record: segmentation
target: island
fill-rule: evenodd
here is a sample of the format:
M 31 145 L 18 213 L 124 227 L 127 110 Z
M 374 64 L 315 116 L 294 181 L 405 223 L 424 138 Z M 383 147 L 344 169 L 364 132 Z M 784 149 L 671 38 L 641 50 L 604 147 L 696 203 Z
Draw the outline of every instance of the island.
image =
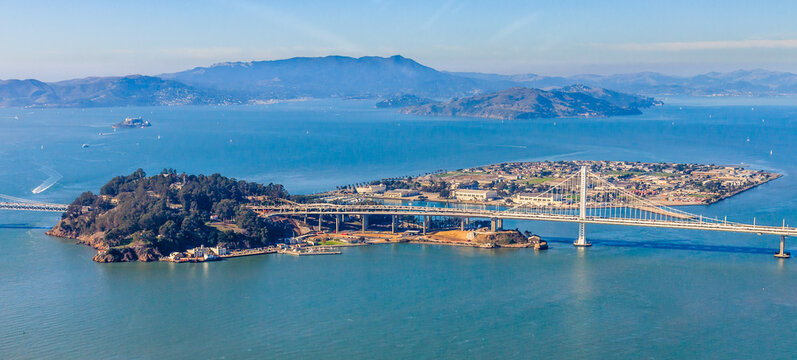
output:
M 653 163 L 622 161 L 543 161 L 539 162 L 516 162 L 495 164 L 449 171 L 437 171 L 417 176 L 391 178 L 344 186 L 332 193 L 346 193 L 373 199 L 397 199 L 405 201 L 419 201 L 458 202 L 488 205 L 508 205 L 519 204 L 544 192 L 585 166 L 592 172 L 619 188 L 660 205 L 674 206 L 711 204 L 780 177 L 780 174 L 750 169 L 740 165 L 689 164 L 685 163 Z
M 189 175 L 168 169 L 149 177 L 141 168 L 128 176 L 117 176 L 101 187 L 99 194 L 88 192 L 81 194 L 68 208 L 57 225 L 48 231 L 49 235 L 72 239 L 99 250 L 93 259 L 98 262 L 153 261 L 191 262 L 209 261 L 229 257 L 279 253 L 298 256 L 340 254 L 336 247 L 405 242 L 427 244 L 463 246 L 489 249 L 497 247 L 547 249 L 547 242 L 532 232 L 504 228 L 486 220 L 473 220 L 449 217 L 425 218 L 409 215 L 352 214 L 339 217 L 295 214 L 270 214 L 265 208 L 283 205 L 324 202 L 334 204 L 354 202 L 365 205 L 407 203 L 423 201 L 486 205 L 507 207 L 539 200 L 538 196 L 585 167 L 614 186 L 657 204 L 670 206 L 710 204 L 778 178 L 779 174 L 732 165 L 719 165 L 614 161 L 543 161 L 503 163 L 448 171 L 437 171 L 422 175 L 383 179 L 364 183 L 339 186 L 336 190 L 308 195 L 291 195 L 279 184 L 263 185 L 225 177 L 221 175 Z
M 429 116 L 452 116 L 488 118 L 510 120 L 573 117 L 598 117 L 636 115 L 641 114 L 640 109 L 661 105 L 660 101 L 650 98 L 627 94 L 600 88 L 592 88 L 582 85 L 574 85 L 548 91 L 539 89 L 516 87 L 496 92 L 455 99 L 445 102 L 432 101 L 427 99 L 406 96 L 381 101 L 376 107 L 396 107 L 396 104 L 401 105 L 399 112 L 406 114 Z
M 113 129 L 122 128 L 140 128 L 151 127 L 151 122 L 147 121 L 140 117 L 128 117 L 123 121 L 112 125 Z
M 148 178 L 145 172 L 140 169 L 130 175 L 115 177 L 101 188 L 99 194 L 88 192 L 81 194 L 68 208 L 57 225 L 48 231 L 49 235 L 73 239 L 100 250 L 93 260 L 101 262 L 138 261 L 154 261 L 195 248 L 202 249 L 212 247 L 227 249 L 256 249 L 275 244 L 281 239 L 292 236 L 293 225 L 287 220 L 272 220 L 259 217 L 246 205 L 263 205 L 279 203 L 290 197 L 281 185 L 273 184 L 264 185 L 232 179 L 216 174 L 210 176 L 179 174 L 171 168 Z

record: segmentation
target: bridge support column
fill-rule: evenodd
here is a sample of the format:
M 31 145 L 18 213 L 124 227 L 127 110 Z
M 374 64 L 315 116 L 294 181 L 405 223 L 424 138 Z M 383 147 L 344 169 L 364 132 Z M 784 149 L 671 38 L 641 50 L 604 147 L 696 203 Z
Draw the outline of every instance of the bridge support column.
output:
M 497 230 L 497 219 L 493 218 L 491 218 L 491 231 L 494 232 Z
M 465 230 L 466 223 L 467 219 L 466 221 L 467 218 L 461 218 L 460 230 L 463 231 Z
M 397 222 L 396 215 L 392 215 L 391 218 L 391 231 L 392 233 L 396 233 L 396 224 Z
M 321 214 L 319 214 L 318 221 L 318 231 L 321 232 L 322 230 L 322 223 L 323 215 Z
M 369 222 L 368 215 L 364 214 L 361 215 L 362 219 L 362 230 L 363 232 L 367 231 L 369 224 Z
M 780 245 L 780 249 L 779 253 L 775 254 L 774 256 L 778 258 L 790 258 L 790 254 L 789 252 L 785 252 L 785 241 L 786 237 L 785 235 L 781 235 Z
M 579 209 L 579 217 L 582 221 L 586 219 L 586 202 L 587 170 L 586 166 L 582 166 L 581 170 L 580 179 Z M 579 222 L 579 232 L 577 240 L 574 242 L 574 246 L 581 247 L 587 247 L 592 245 L 586 241 L 585 230 L 585 222 Z
M 586 241 L 585 228 L 585 224 L 583 223 L 579 223 L 579 232 L 577 240 L 575 241 L 573 245 L 579 247 L 588 247 L 592 245 L 592 244 Z
M 339 233 L 341 220 L 342 219 L 342 215 L 336 215 L 335 218 L 335 233 Z
M 426 234 L 428 228 L 429 218 L 428 216 L 424 216 L 423 219 L 423 226 L 422 224 L 423 230 L 423 235 L 427 235 Z
M 503 219 L 498 218 L 496 223 L 497 229 L 495 230 L 499 231 L 503 230 Z
M 304 216 L 304 223 L 307 224 L 308 224 L 308 214 L 305 213 Z

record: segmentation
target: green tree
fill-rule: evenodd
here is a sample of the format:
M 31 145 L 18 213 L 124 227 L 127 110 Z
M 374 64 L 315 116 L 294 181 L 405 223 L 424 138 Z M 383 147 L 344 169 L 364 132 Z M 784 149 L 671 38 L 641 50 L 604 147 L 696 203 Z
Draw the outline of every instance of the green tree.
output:
M 223 199 L 215 204 L 213 207 L 213 213 L 220 217 L 221 219 L 225 220 L 229 220 L 233 219 L 236 215 L 236 211 L 238 207 L 238 203 L 236 201 L 229 199 Z

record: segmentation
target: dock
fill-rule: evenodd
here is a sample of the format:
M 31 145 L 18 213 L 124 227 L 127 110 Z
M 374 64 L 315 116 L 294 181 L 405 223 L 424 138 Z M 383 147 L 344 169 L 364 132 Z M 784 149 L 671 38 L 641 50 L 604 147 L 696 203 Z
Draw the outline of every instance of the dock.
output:
M 343 253 L 340 251 L 334 250 L 327 248 L 307 248 L 303 249 L 286 249 L 280 252 L 280 253 L 292 255 L 297 256 L 325 255 L 339 255 Z

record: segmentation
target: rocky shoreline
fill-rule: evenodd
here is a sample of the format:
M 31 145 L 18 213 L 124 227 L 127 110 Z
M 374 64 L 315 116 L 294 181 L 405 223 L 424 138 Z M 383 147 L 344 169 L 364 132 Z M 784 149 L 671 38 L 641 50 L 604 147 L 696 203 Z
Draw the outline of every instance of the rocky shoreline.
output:
M 46 232 L 47 235 L 66 239 L 75 240 L 78 245 L 90 246 L 98 251 L 92 259 L 93 261 L 102 263 L 139 261 L 146 262 L 158 261 L 163 256 L 157 250 L 141 242 L 137 244 L 133 243 L 123 247 L 108 247 L 102 240 L 104 236 L 104 232 L 95 233 L 88 236 L 76 236 L 64 230 L 63 228 L 56 226 Z

